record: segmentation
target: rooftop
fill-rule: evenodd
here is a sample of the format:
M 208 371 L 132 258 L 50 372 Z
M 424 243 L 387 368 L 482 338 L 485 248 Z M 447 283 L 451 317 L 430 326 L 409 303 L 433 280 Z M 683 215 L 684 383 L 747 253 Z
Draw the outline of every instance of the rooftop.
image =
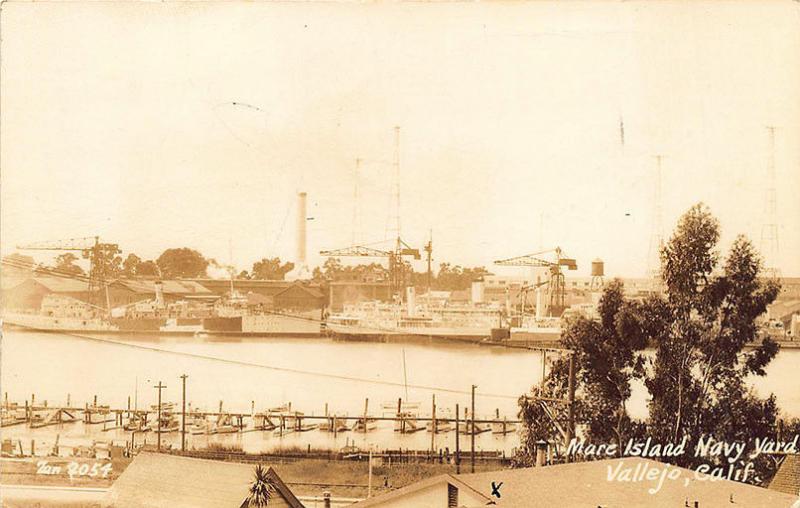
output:
M 141 452 L 115 482 L 108 493 L 106 501 L 116 508 L 137 507 L 162 507 L 211 508 L 226 507 L 239 508 L 246 498 L 254 475 L 254 465 L 223 462 L 147 452 Z M 277 493 L 286 504 L 275 503 L 276 505 L 302 508 L 303 506 L 280 479 L 270 466 L 268 474 L 275 484 Z

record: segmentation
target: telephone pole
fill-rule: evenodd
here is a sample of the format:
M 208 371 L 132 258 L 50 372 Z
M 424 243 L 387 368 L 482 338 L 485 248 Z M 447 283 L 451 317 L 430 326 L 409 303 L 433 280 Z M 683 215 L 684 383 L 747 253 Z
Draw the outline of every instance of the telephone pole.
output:
M 472 423 L 470 431 L 471 439 L 471 472 L 474 473 L 475 471 L 475 436 L 476 432 L 475 423 L 475 390 L 477 386 L 473 384 L 471 388 L 471 423 Z
M 574 437 L 575 431 L 574 405 L 575 393 L 575 380 L 576 376 L 575 369 L 575 354 L 571 353 L 569 359 L 568 397 L 568 420 L 566 432 L 565 446 L 565 450 L 569 448 L 570 443 Z M 571 462 L 570 454 L 566 454 L 566 461 Z
M 179 377 L 182 379 L 182 409 L 181 432 L 181 450 L 185 452 L 185 427 L 186 405 L 186 380 L 188 375 L 184 374 Z
M 460 447 L 459 436 L 460 432 L 459 415 L 459 404 L 456 404 L 455 421 L 456 425 L 455 440 L 455 456 L 456 470 L 456 474 L 460 474 Z
M 158 405 L 157 428 L 157 449 L 160 453 L 161 449 L 161 425 L 162 403 L 162 389 L 166 388 L 166 384 L 164 386 L 160 380 L 158 384 L 153 387 L 158 389 Z

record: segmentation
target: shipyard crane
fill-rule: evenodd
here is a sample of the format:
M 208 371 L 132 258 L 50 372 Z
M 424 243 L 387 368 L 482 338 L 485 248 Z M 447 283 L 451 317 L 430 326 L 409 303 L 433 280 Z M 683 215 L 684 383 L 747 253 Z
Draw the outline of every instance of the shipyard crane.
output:
M 418 249 L 412 248 L 398 236 L 393 250 L 385 250 L 379 249 L 365 245 L 356 245 L 340 249 L 320 251 L 320 255 L 328 257 L 376 257 L 387 258 L 389 262 L 389 267 L 390 285 L 392 294 L 399 294 L 401 298 L 406 284 L 406 272 L 403 258 L 406 256 L 411 256 L 416 260 L 422 259 Z
M 498 260 L 494 262 L 495 265 L 504 266 L 515 266 L 544 267 L 548 268 L 550 276 L 548 283 L 549 303 L 549 308 L 551 316 L 555 314 L 556 316 L 561 314 L 566 306 L 565 304 L 566 296 L 566 288 L 564 275 L 562 271 L 562 266 L 570 270 L 577 270 L 577 264 L 575 258 L 566 258 L 560 246 L 556 248 L 537 252 L 503 260 Z M 546 254 L 553 254 L 553 261 L 538 257 Z
M 88 294 L 94 294 L 103 288 L 107 290 L 106 283 L 110 276 L 110 260 L 121 252 L 118 244 L 101 242 L 99 236 L 95 236 L 49 241 L 36 242 L 17 246 L 19 250 L 76 251 L 81 251 L 83 259 L 88 259 L 90 263 L 88 282 Z M 106 304 L 108 308 L 108 295 L 106 294 Z

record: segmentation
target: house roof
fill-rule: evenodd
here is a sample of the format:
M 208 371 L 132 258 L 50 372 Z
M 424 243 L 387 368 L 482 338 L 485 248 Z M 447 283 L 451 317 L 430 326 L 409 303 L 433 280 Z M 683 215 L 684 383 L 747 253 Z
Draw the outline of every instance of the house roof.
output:
M 462 481 L 459 477 L 449 474 L 444 474 L 420 481 L 407 486 L 376 497 L 366 499 L 353 505 L 358 507 L 379 506 L 385 503 L 397 500 L 401 500 L 405 497 L 427 488 L 441 484 L 448 484 L 453 486 L 470 492 L 475 496 L 485 501 L 483 504 L 491 504 L 492 498 L 476 490 L 471 486 Z
M 534 468 L 509 469 L 456 476 L 444 475 L 423 481 L 359 503 L 355 506 L 378 506 L 387 501 L 396 500 L 439 482 L 447 482 L 461 489 L 466 488 L 488 501 L 480 506 L 488 504 L 509 508 L 563 507 L 568 508 L 618 507 L 633 508 L 649 508 L 655 506 L 669 506 L 673 507 L 694 506 L 696 501 L 700 507 L 724 506 L 756 507 L 791 506 L 797 496 L 729 480 L 698 479 L 695 471 L 636 457 L 565 464 Z M 665 471 L 679 470 L 680 476 L 676 479 L 665 478 L 659 490 L 649 493 L 658 486 L 658 481 L 649 481 L 645 475 L 652 470 L 660 474 Z M 629 469 L 633 480 L 619 481 L 609 478 L 609 473 L 617 470 Z M 499 486 L 499 498 L 493 496 L 493 483 Z
M 564 464 L 535 468 L 512 469 L 493 472 L 459 475 L 461 480 L 479 492 L 490 495 L 492 491 L 492 482 L 504 484 L 500 490 L 501 498 L 495 500 L 498 507 L 595 507 L 600 506 L 611 507 L 642 508 L 656 506 L 693 506 L 696 501 L 700 507 L 729 506 L 732 495 L 735 506 L 749 507 L 790 506 L 797 497 L 734 481 L 724 480 L 697 479 L 695 471 L 637 457 L 624 458 Z M 608 479 L 609 474 L 617 469 L 621 471 L 630 468 L 631 472 L 653 470 L 680 470 L 680 478 L 673 480 L 665 479 L 659 490 L 652 494 L 648 491 L 658 486 L 658 481 L 617 481 Z
M 105 500 L 116 508 L 135 507 L 164 507 L 209 508 L 240 507 L 247 496 L 254 474 L 253 465 L 199 459 L 147 452 L 141 452 L 113 484 Z M 270 467 L 266 472 L 273 481 L 277 494 L 283 498 L 290 507 L 303 508 L 301 503 L 281 480 L 275 471 Z
M 800 455 L 795 454 L 793 455 L 786 455 L 776 474 L 770 483 L 769 489 L 791 495 L 800 496 Z

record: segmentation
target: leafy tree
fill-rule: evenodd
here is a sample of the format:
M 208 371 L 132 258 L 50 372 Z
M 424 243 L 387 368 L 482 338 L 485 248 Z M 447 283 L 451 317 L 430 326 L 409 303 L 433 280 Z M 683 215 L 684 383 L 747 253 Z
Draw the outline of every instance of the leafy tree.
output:
M 647 347 L 647 339 L 638 328 L 635 317 L 639 309 L 637 304 L 625 301 L 623 282 L 617 278 L 606 287 L 598 306 L 599 319 L 595 321 L 579 316 L 565 331 L 563 338 L 566 347 L 575 351 L 576 377 L 582 387 L 584 403 L 587 407 L 586 418 L 588 437 L 595 442 L 616 442 L 620 449 L 634 431 L 635 426 L 627 412 L 626 404 L 631 395 L 631 379 L 643 374 L 644 356 L 640 353 Z
M 563 331 L 562 344 L 574 352 L 576 387 L 575 420 L 585 425 L 588 440 L 597 443 L 616 443 L 620 450 L 631 437 L 640 437 L 644 432 L 643 425 L 630 418 L 626 404 L 631 395 L 631 380 L 643 374 L 644 362 L 643 350 L 647 347 L 646 338 L 631 324 L 631 317 L 638 311 L 637 304 L 625 300 L 623 282 L 617 279 L 607 285 L 598 305 L 598 319 L 594 320 L 578 315 Z M 533 465 L 536 441 L 563 442 L 563 434 L 555 429 L 565 430 L 568 424 L 567 409 L 563 404 L 548 404 L 536 397 L 567 399 L 568 395 L 569 356 L 563 356 L 554 361 L 543 387 L 533 386 L 530 395 L 519 399 L 520 417 L 525 423 L 523 427 L 523 446 L 514 461 L 520 465 Z
M 139 277 L 156 277 L 160 276 L 160 271 L 158 265 L 153 260 L 147 260 L 143 261 L 136 266 L 136 275 Z
M 756 320 L 776 298 L 780 290 L 778 282 L 760 277 L 762 267 L 760 259 L 750 241 L 740 235 L 735 241 L 721 270 L 718 252 L 714 250 L 719 238 L 719 224 L 703 204 L 692 207 L 680 220 L 676 231 L 662 251 L 662 275 L 665 285 L 665 298 L 650 300 L 642 307 L 638 322 L 656 347 L 656 355 L 645 381 L 651 396 L 648 430 L 656 439 L 678 441 L 686 436 L 691 447 L 704 433 L 726 441 L 748 441 L 757 436 L 767 436 L 773 434 L 777 411 L 774 398 L 759 399 L 745 383 L 747 375 L 763 376 L 765 366 L 777 355 L 778 345 L 767 336 L 751 351 L 745 353 L 745 346 L 759 339 Z M 688 454 L 677 462 L 692 466 L 696 460 Z
M 249 490 L 249 494 L 240 507 L 241 508 L 260 508 L 267 507 L 273 498 L 276 488 L 272 479 L 269 475 L 267 470 L 260 464 L 255 466 L 254 474 L 254 478 Z
M 777 353 L 777 344 L 767 336 L 759 342 L 757 319 L 778 294 L 779 286 L 776 281 L 761 277 L 761 262 L 751 243 L 741 235 L 735 240 L 723 264 L 715 250 L 719 237 L 719 224 L 703 204 L 693 206 L 681 219 L 674 234 L 661 252 L 664 293 L 641 302 L 625 301 L 621 284 L 614 282 L 607 287 L 599 306 L 599 318 L 595 321 L 579 318 L 569 324 L 563 335 L 564 344 L 575 351 L 577 387 L 576 421 L 586 425 L 589 438 L 620 443 L 625 435 L 639 437 L 643 434 L 662 444 L 687 440 L 687 450 L 694 450 L 700 436 L 713 436 L 716 440 L 750 442 L 756 437 L 776 437 L 777 408 L 774 397 L 759 398 L 745 382 L 747 377 L 764 375 L 766 366 Z M 520 415 L 525 421 L 526 450 L 521 453 L 519 462 L 530 460 L 535 440 L 553 436 L 552 426 L 530 396 L 520 398 Z M 630 395 L 630 382 L 636 377 L 642 377 L 650 394 L 649 417 L 645 422 L 632 422 L 625 409 L 625 402 Z M 554 365 L 543 388 L 534 388 L 532 396 L 542 393 L 551 397 L 565 398 L 567 373 L 565 359 Z M 775 470 L 771 459 L 762 456 L 755 464 L 759 477 L 747 479 L 757 484 Z M 704 462 L 714 464 L 715 458 L 697 457 L 691 451 L 673 460 L 681 466 L 692 467 Z M 648 343 L 655 348 L 655 354 L 643 362 L 641 352 Z M 565 413 L 561 411 L 553 416 L 563 425 Z M 744 347 L 758 341 L 758 346 L 747 352 Z
M 122 267 L 122 275 L 127 278 L 132 278 L 137 276 L 137 271 L 138 265 L 143 261 L 136 254 L 130 253 L 123 262 Z
M 253 279 L 264 280 L 285 280 L 285 275 L 293 269 L 295 265 L 291 262 L 281 263 L 280 259 L 276 257 L 274 258 L 262 258 L 261 260 L 254 263 L 250 274 Z
M 159 269 L 155 262 L 151 260 L 143 260 L 134 253 L 130 253 L 125 259 L 122 264 L 121 275 L 126 278 L 145 277 L 157 277 L 159 274 Z
M 83 259 L 91 259 L 90 277 L 97 280 L 109 280 L 119 276 L 122 271 L 122 262 L 121 251 L 116 244 L 106 243 L 100 243 L 94 247 L 82 251 Z
M 473 281 L 489 273 L 484 267 L 467 268 L 463 268 L 459 265 L 452 266 L 450 263 L 441 263 L 437 274 L 432 283 L 433 289 L 446 290 L 461 290 L 470 288 Z
M 156 261 L 162 276 L 166 278 L 188 278 L 205 277 L 209 261 L 205 258 L 198 251 L 188 248 L 172 248 L 166 250 L 160 255 Z
M 347 279 L 348 280 L 361 280 L 366 278 L 379 280 L 388 281 L 388 269 L 379 263 L 375 263 L 354 265 L 343 265 L 340 259 L 336 258 L 328 258 L 321 268 L 317 266 L 312 272 L 312 279 L 316 282 Z
M 86 275 L 83 269 L 74 263 L 80 259 L 74 254 L 70 252 L 67 252 L 56 257 L 54 270 L 58 273 L 72 275 Z

